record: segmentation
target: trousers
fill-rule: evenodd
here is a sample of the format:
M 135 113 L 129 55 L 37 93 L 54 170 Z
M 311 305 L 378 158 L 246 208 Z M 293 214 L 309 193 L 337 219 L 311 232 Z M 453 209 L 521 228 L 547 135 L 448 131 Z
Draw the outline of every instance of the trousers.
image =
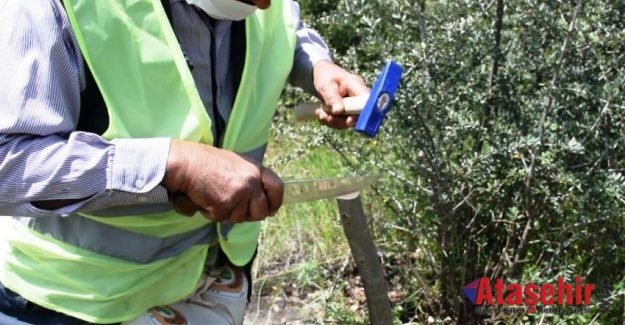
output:
M 35 304 L 27 300 L 18 294 L 5 287 L 1 282 L 0 285 L 0 324 L 5 325 L 88 325 L 89 323 L 79 319 L 51 310 L 45 308 Z
M 171 305 L 153 307 L 132 321 L 122 323 L 122 325 L 191 325 L 195 324 L 236 325 L 242 325 L 247 305 L 248 289 L 248 279 L 243 269 L 230 266 L 221 267 L 218 274 L 205 274 L 200 281 L 195 293 L 182 301 Z

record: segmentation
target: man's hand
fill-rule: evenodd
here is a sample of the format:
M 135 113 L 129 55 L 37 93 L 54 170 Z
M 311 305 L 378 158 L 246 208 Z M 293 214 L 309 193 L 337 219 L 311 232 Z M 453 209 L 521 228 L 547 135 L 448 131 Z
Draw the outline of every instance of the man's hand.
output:
M 343 69 L 330 61 L 322 60 L 313 66 L 313 81 L 315 89 L 325 104 L 332 112 L 327 112 L 320 108 L 314 111 L 321 123 L 333 128 L 341 129 L 353 126 L 356 122 L 358 116 L 348 116 L 342 115 L 344 112 L 343 98 L 369 94 L 370 90 L 365 84 L 362 78 Z
M 282 203 L 284 188 L 283 182 L 274 172 L 254 161 L 229 151 L 202 144 L 177 140 L 172 140 L 166 173 L 163 182 L 165 187 L 174 194 L 174 208 L 182 214 L 191 215 L 198 211 L 211 221 L 229 221 L 234 223 L 248 221 L 258 221 L 276 213 Z

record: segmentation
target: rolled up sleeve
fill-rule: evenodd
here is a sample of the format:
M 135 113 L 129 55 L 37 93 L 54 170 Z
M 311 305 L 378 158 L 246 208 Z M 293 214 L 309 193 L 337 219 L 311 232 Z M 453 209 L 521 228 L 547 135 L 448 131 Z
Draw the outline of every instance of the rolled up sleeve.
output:
M 296 46 L 293 67 L 289 81 L 291 85 L 299 87 L 311 94 L 315 94 L 315 90 L 313 84 L 312 73 L 312 69 L 315 64 L 322 60 L 327 60 L 332 61 L 330 51 L 326 43 L 320 35 L 314 30 L 305 26 L 301 20 L 299 4 L 292 2 L 292 7 L 293 17 L 296 28 Z

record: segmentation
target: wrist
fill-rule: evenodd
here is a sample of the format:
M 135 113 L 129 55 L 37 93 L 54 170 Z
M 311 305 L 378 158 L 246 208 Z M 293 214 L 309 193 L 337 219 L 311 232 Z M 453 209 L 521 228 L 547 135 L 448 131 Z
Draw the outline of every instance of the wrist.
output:
M 163 178 L 162 185 L 170 192 L 182 190 L 183 186 L 183 180 L 186 173 L 186 160 L 183 159 L 183 152 L 182 148 L 184 143 L 182 140 L 172 139 L 170 144 L 170 148 L 164 177 Z

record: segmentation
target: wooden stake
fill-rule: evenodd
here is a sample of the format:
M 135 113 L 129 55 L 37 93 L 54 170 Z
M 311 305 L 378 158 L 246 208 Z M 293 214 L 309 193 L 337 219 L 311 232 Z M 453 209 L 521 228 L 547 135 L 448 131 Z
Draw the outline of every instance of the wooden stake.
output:
M 380 325 L 393 324 L 390 302 L 388 298 L 388 292 L 382 266 L 377 254 L 377 250 L 369 231 L 360 195 L 350 198 L 337 198 L 337 201 L 341 219 L 342 226 L 363 283 L 369 314 L 370 321 L 372 325 Z

